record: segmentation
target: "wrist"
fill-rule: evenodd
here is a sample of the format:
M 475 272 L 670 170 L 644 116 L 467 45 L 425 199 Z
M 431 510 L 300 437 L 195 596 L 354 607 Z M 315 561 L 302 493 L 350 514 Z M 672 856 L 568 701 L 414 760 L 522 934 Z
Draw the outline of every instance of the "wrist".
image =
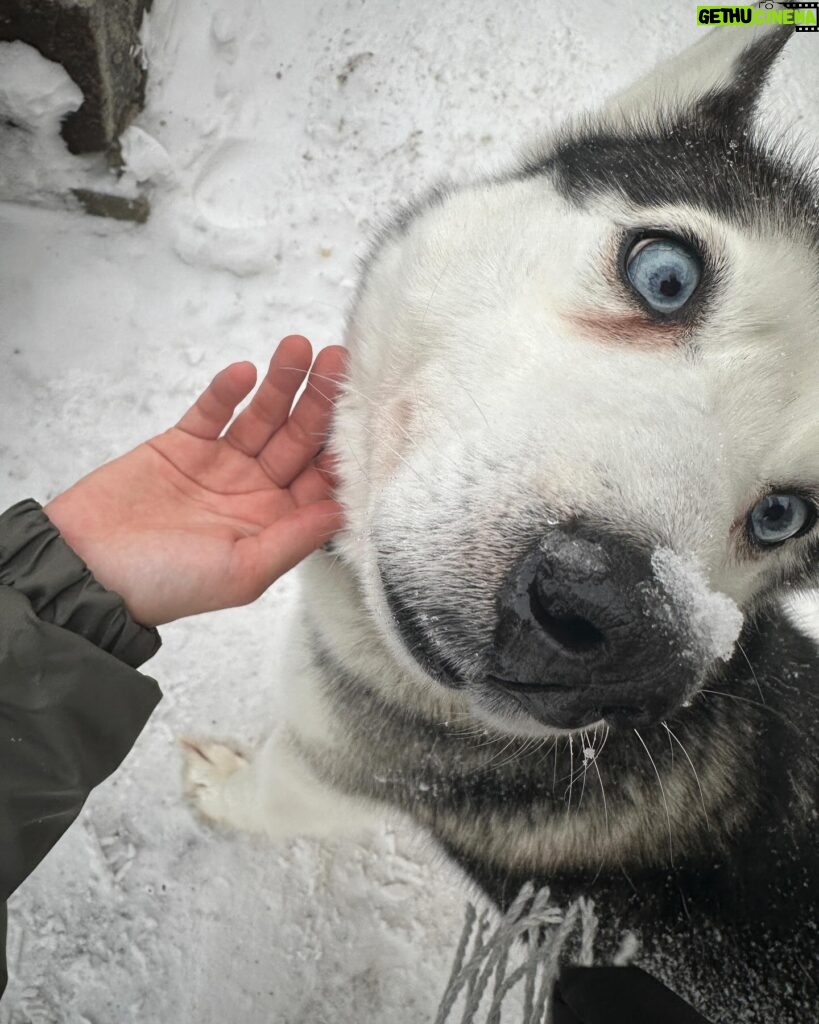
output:
M 96 575 L 94 566 L 90 562 L 84 541 L 84 536 L 88 532 L 83 530 L 81 521 L 79 521 L 76 512 L 72 510 L 70 499 L 66 500 L 70 492 L 65 492 L 43 506 L 43 512 L 58 531 L 63 540 L 85 563 L 91 572 Z
M 133 667 L 137 667 L 154 654 L 161 643 L 156 630 L 146 628 L 131 616 L 120 595 L 109 589 L 93 576 L 88 566 L 64 539 L 36 501 L 26 500 L 0 514 L 0 585 L 11 587 L 26 597 L 34 614 L 42 620 L 83 636 L 92 643 Z
M 113 590 L 124 597 L 116 582 L 110 579 L 100 556 L 102 548 L 98 528 L 91 518 L 83 509 L 83 503 L 77 501 L 70 489 L 43 506 L 44 513 L 59 533 L 62 540 L 85 564 L 96 580 L 108 589 Z
M 106 537 L 99 525 L 99 513 L 93 514 L 85 502 L 74 493 L 74 488 L 70 488 L 45 505 L 42 510 L 58 532 L 62 540 L 85 565 L 97 583 L 118 596 L 122 601 L 129 615 L 141 625 L 149 628 L 155 625 L 138 614 L 138 610 L 132 600 L 126 580 L 121 575 L 116 573 L 112 556 L 115 548 L 112 538 Z

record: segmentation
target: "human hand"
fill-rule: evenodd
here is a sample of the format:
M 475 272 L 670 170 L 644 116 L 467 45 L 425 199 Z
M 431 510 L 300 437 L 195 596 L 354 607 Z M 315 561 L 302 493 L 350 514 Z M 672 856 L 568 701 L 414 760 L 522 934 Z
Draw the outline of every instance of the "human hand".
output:
M 347 352 L 338 345 L 323 349 L 316 358 L 305 391 L 291 412 L 292 402 L 312 363 L 312 347 L 305 337 L 289 336 L 277 347 L 266 376 L 248 406 L 231 422 L 236 407 L 256 385 L 256 367 L 246 362 L 234 363 L 218 373 L 198 400 L 173 427 L 88 475 L 45 506 L 44 511 L 103 586 L 120 594 L 133 618 L 148 627 L 197 613 L 249 603 L 342 526 L 342 507 L 330 497 L 334 483 L 329 455 L 322 451 Z

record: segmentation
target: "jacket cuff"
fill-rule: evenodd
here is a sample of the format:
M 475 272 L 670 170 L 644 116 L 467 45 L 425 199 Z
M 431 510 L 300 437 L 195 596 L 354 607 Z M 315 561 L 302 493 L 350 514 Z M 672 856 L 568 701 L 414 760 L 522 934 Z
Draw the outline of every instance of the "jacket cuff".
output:
M 133 668 L 137 668 L 155 654 L 162 643 L 157 630 L 140 625 L 131 618 L 121 597 L 98 583 L 86 565 L 63 539 L 38 502 L 28 499 L 16 504 L 0 515 L 0 584 L 12 587 L 26 596 L 38 618 L 78 634 Z

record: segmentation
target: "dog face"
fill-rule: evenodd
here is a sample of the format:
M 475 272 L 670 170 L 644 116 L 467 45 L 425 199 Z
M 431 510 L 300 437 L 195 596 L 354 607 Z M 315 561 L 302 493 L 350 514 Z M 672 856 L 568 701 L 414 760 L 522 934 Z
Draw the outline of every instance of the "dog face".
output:
M 368 606 L 395 660 L 419 682 L 462 690 L 477 717 L 506 732 L 532 735 L 581 729 L 599 721 L 636 727 L 670 717 L 734 651 L 745 616 L 782 587 L 805 581 L 817 546 L 816 507 L 819 496 L 819 351 L 815 343 L 819 206 L 810 179 L 753 129 L 753 105 L 788 30 L 720 28 L 609 105 L 597 118 L 568 131 L 503 179 L 437 192 L 398 221 L 379 241 L 348 326 L 352 368 L 333 436 L 349 523 L 337 546 L 358 574 Z

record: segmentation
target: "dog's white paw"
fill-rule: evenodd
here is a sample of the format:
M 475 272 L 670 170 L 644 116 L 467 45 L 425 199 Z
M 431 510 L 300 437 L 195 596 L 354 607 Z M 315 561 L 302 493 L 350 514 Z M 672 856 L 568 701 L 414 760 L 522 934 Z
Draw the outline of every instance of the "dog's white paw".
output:
M 231 820 L 230 805 L 226 784 L 239 770 L 247 767 L 249 763 L 244 756 L 224 744 L 208 740 L 201 741 L 182 737 L 179 741 L 185 752 L 184 780 L 186 794 L 198 812 L 211 822 L 227 822 Z

